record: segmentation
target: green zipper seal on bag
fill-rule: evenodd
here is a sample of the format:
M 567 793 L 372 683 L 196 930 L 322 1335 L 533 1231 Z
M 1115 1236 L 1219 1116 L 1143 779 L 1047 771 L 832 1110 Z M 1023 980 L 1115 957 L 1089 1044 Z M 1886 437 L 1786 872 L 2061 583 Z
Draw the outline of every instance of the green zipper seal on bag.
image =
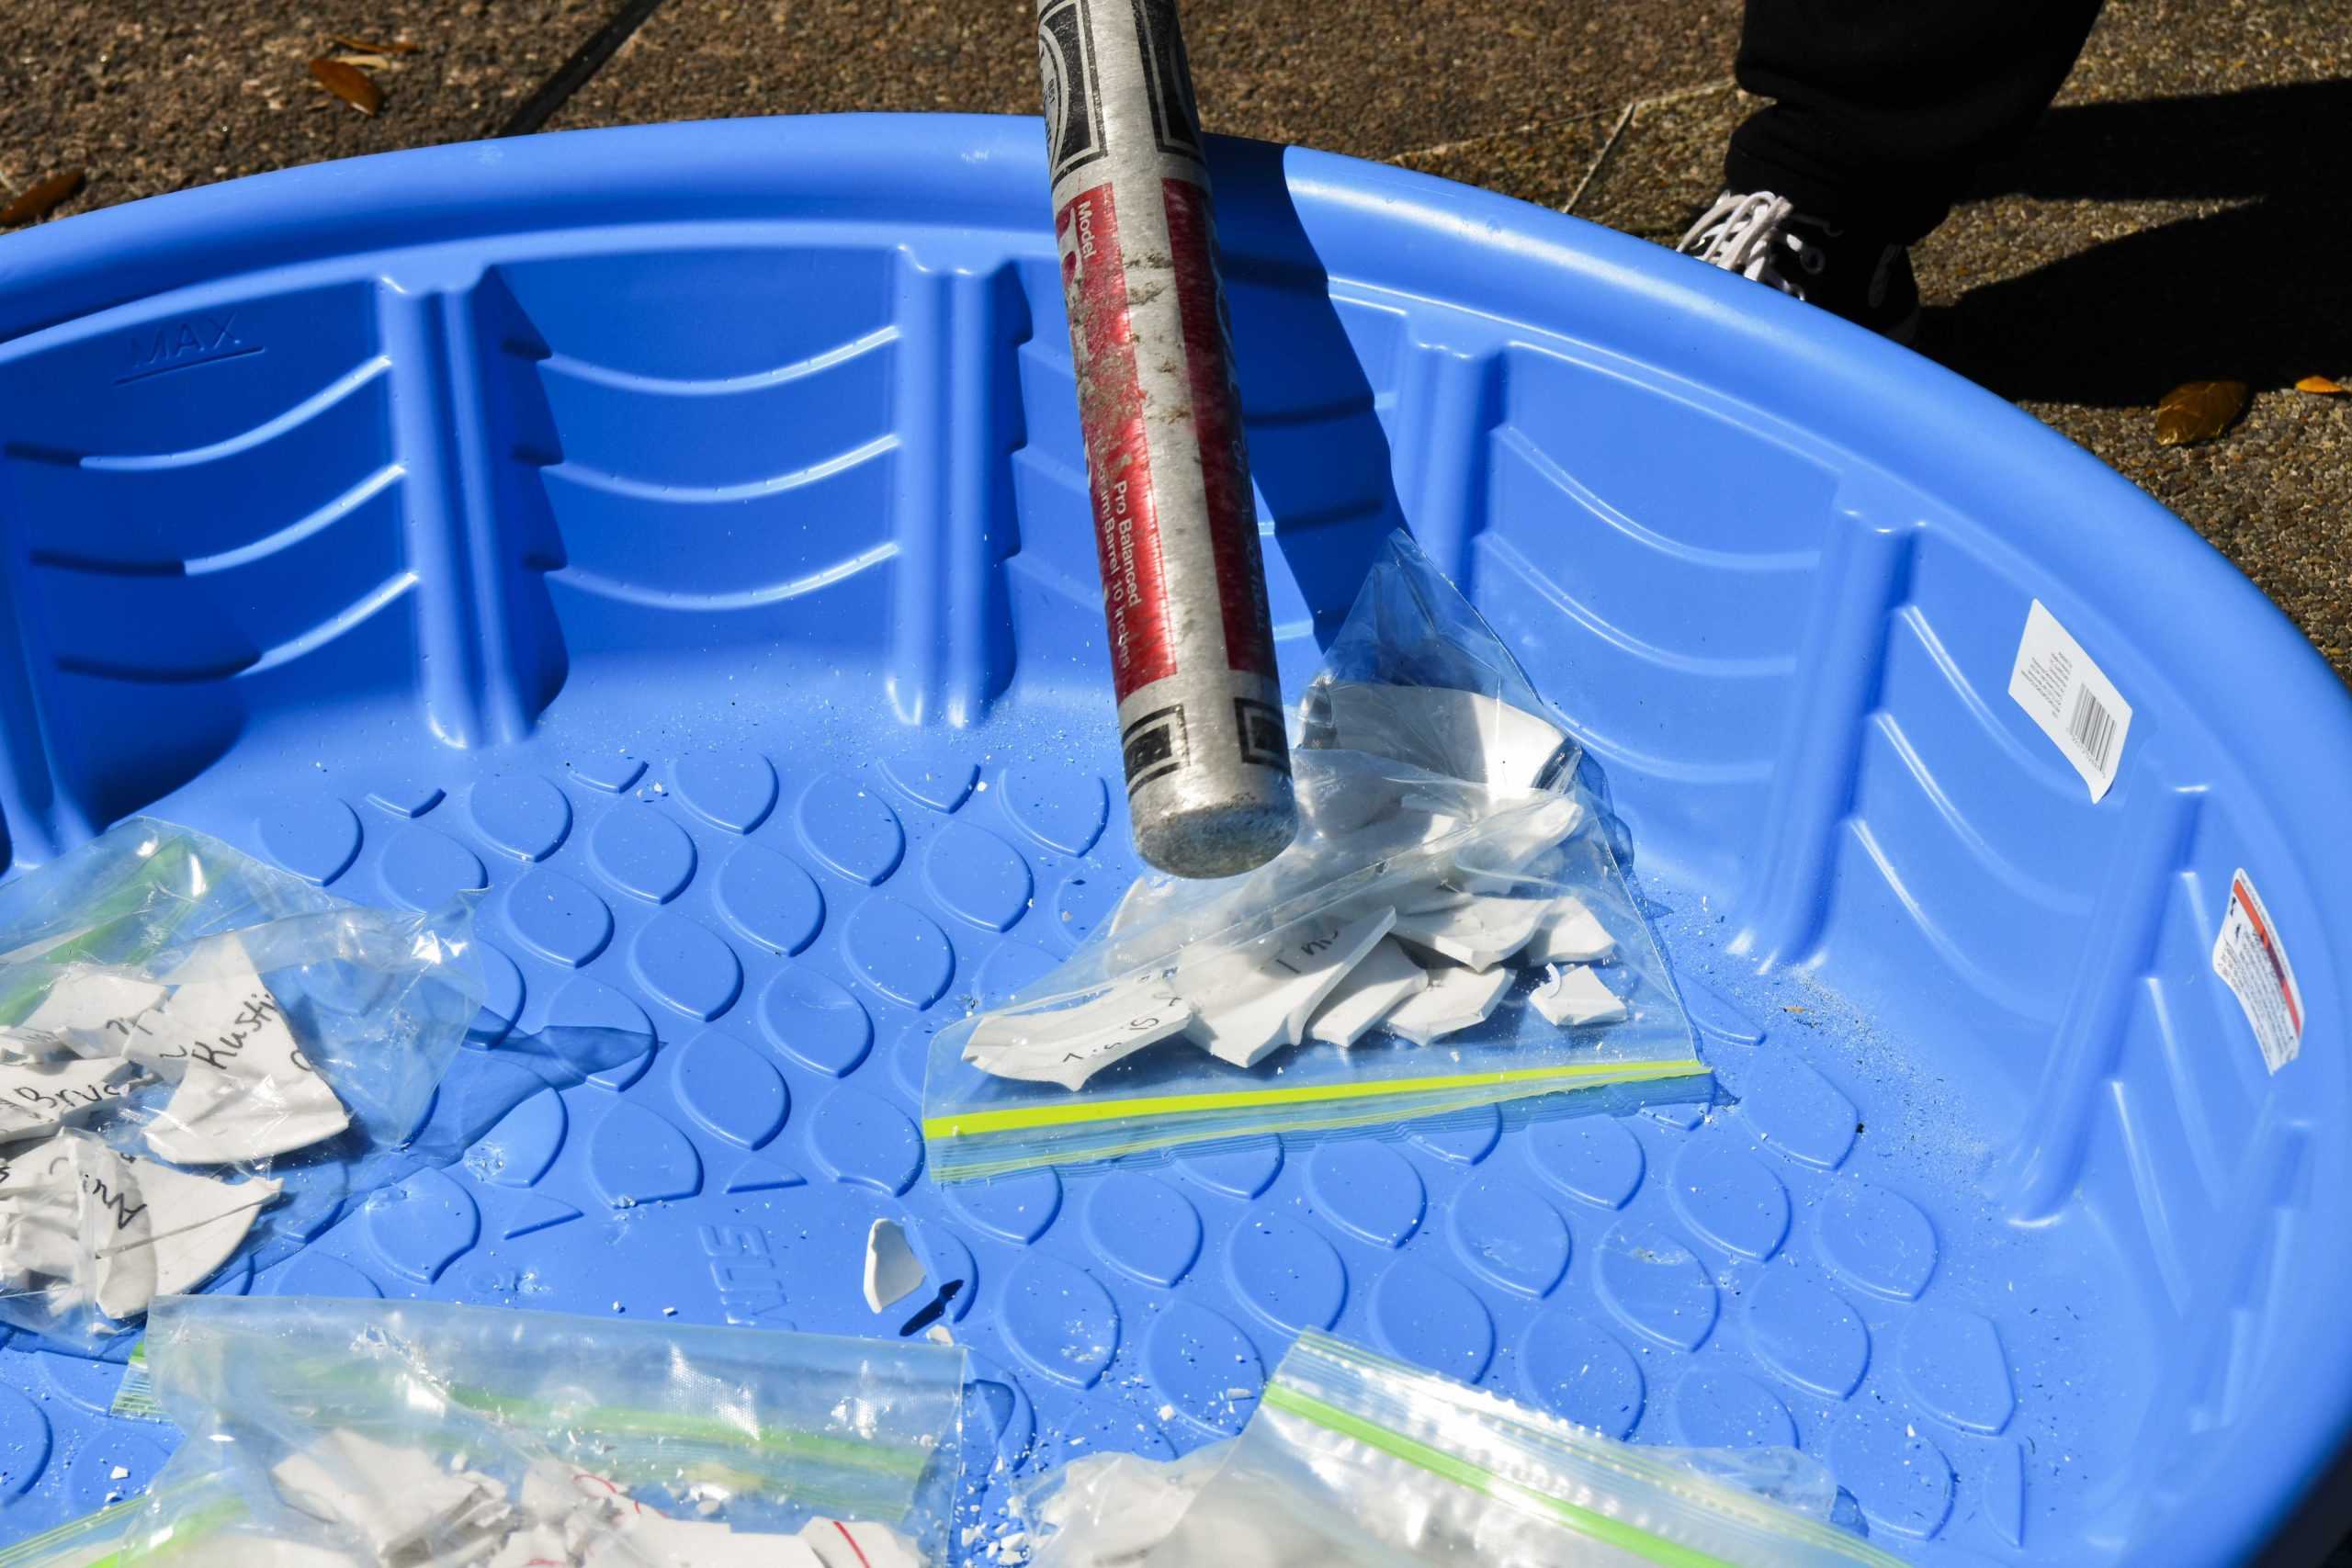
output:
M 1433 1447 L 1288 1385 L 1278 1370 L 1261 1395 L 1261 1404 L 1298 1416 L 1483 1495 L 1526 1505 L 1568 1529 L 1668 1568 L 1742 1568 L 1737 1562 L 1662 1539 L 1639 1528 L 1523 1485 L 1475 1462 Z M 1612 1444 L 1606 1455 L 1587 1455 L 1588 1461 L 1616 1468 L 1700 1507 L 1686 1490 L 1694 1484 L 1728 1493 L 1731 1508 L 1717 1504 L 1715 1510 L 1753 1529 L 1768 1531 L 1872 1568 L 1903 1568 L 1902 1559 L 1834 1527 L 1695 1473 L 1681 1473 L 1647 1457 L 1632 1445 Z M 1394 1364 L 1309 1330 L 1301 1339 L 1302 1348 L 1334 1357 L 1356 1373 L 1376 1372 Z M 1750 1511 L 1786 1515 L 1784 1518 L 1738 1518 Z M 1395 1369 L 1425 1379 L 1428 1374 L 1397 1365 Z
M 893 1447 L 821 1434 L 783 1430 L 750 1436 L 722 1420 L 680 1413 L 608 1406 L 584 1408 L 564 1407 L 561 1417 L 569 1426 L 584 1427 L 600 1435 L 654 1441 L 675 1440 L 769 1459 L 823 1461 L 844 1471 L 873 1473 L 917 1483 L 936 1457 L 936 1449 Z M 467 1410 L 526 1427 L 545 1427 L 556 1417 L 556 1407 L 540 1402 L 499 1395 L 484 1389 L 452 1383 L 445 1388 L 450 1400 Z
M 168 874 L 176 874 L 194 855 L 186 838 L 169 839 L 94 906 L 88 924 L 80 932 L 21 963 L 26 966 L 41 965 L 35 977 L 0 996 L 0 1025 L 14 1025 L 31 1014 L 43 999 L 55 980 L 55 968 L 85 960 L 112 928 L 135 911 Z M 160 940 L 165 943 L 197 907 L 187 901 L 163 919 Z M 119 956 L 117 964 L 136 964 L 157 949 L 154 945 Z
M 1164 1117 L 1485 1089 L 1526 1088 L 1532 1092 L 1583 1084 L 1629 1084 L 1703 1076 L 1712 1069 L 1694 1059 L 1687 1061 L 1589 1062 L 1559 1066 L 1328 1085 L 1139 1097 L 956 1112 L 925 1119 L 922 1128 L 927 1139 L 943 1139 L 1154 1117 Z
M 130 1516 L 149 1507 L 153 1495 L 138 1495 L 64 1523 L 0 1551 L 0 1568 L 15 1568 L 40 1562 L 72 1548 L 79 1537 L 111 1534 L 118 1540 L 112 1551 L 83 1562 L 77 1568 L 118 1568 L 126 1563 L 162 1562 L 249 1516 L 243 1500 L 228 1496 L 169 1521 L 170 1538 L 148 1548 L 122 1547 L 119 1538 L 131 1527 Z M 173 1496 L 183 1491 L 204 1488 L 206 1483 L 198 1480 L 160 1495 Z
M 1662 1540 L 1637 1528 L 1513 1483 L 1483 1467 L 1435 1449 L 1274 1382 L 1264 1390 L 1262 1404 L 1302 1417 L 1480 1495 L 1525 1503 L 1575 1531 L 1669 1568 L 1739 1568 L 1738 1564 L 1701 1551 Z

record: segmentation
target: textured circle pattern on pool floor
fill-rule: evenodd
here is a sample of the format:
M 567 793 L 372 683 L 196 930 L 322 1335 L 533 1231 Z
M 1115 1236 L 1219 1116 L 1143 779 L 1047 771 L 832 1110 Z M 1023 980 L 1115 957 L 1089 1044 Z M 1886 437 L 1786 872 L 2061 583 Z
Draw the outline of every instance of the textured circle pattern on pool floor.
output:
M 1847 1168 L 1860 1115 L 1849 1096 L 1776 1032 L 1744 1052 L 1738 1104 L 1704 1116 L 1568 1117 L 1507 1130 L 1491 1111 L 1393 1140 L 1250 1145 L 1102 1176 L 1032 1175 L 940 1190 L 921 1180 L 920 1071 L 930 1032 L 974 997 L 1029 982 L 1081 935 L 1048 911 L 1108 905 L 1128 874 L 1097 849 L 1104 787 L 941 761 L 809 775 L 760 755 L 695 753 L 683 762 L 447 777 L 386 795 L 314 795 L 242 813 L 208 794 L 186 814 L 342 892 L 415 906 L 478 886 L 493 987 L 480 1045 L 510 1022 L 650 1024 L 657 1051 L 589 1086 L 526 1100 L 456 1166 L 355 1202 L 298 1258 L 215 1289 L 410 1295 L 860 1333 L 896 1332 L 858 1301 L 860 1247 L 871 1217 L 899 1218 L 940 1281 L 964 1280 L 950 1321 L 1009 1389 L 989 1417 L 1012 1462 L 1035 1439 L 1166 1452 L 1238 1429 L 1292 1332 L 1323 1325 L 1621 1436 L 1706 1445 L 1800 1440 L 1834 1463 L 1876 1532 L 1935 1539 L 1963 1506 L 1979 1532 L 2023 1517 L 2013 1354 L 1993 1315 L 1938 1298 L 1940 1241 L 1920 1205 Z M 142 1482 L 164 1451 L 166 1428 L 131 1432 L 96 1413 L 117 1374 L 46 1351 L 7 1350 L 0 1370 L 21 1387 L 88 1389 L 73 1401 L 1 1404 L 9 1484 L 60 1517 Z M 133 1474 L 55 1467 L 52 1455 L 109 1443 Z

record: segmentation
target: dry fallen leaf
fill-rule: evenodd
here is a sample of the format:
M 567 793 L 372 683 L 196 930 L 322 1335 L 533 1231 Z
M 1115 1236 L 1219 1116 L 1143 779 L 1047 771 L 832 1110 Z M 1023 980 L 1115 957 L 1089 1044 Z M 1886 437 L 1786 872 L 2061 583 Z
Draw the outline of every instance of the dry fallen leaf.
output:
M 382 92 L 374 82 L 356 67 L 329 57 L 310 61 L 309 71 L 321 85 L 364 114 L 373 116 L 381 105 Z
M 401 54 L 416 51 L 420 46 L 413 42 L 401 39 L 386 42 L 378 42 L 350 36 L 331 36 L 327 41 L 337 48 L 373 55 Z
M 2347 387 L 2331 378 L 2321 376 L 2307 376 L 2295 382 L 2296 390 L 2307 393 L 2322 395 L 2339 395 L 2347 393 Z
M 10 225 L 30 221 L 42 217 L 80 190 L 85 182 L 85 171 L 74 170 L 51 175 L 34 184 L 0 209 L 0 225 Z
M 2211 439 L 2224 432 L 2246 407 L 2248 386 L 2239 381 L 2201 381 L 2181 384 L 2164 396 L 2156 410 L 2156 436 L 2159 446 L 2170 446 Z

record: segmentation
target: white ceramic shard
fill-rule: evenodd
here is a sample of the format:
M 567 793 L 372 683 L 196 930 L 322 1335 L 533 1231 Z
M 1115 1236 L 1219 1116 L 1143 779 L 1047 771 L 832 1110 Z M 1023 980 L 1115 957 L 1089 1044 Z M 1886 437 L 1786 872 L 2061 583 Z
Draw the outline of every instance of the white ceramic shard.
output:
M 545 1524 L 560 1524 L 576 1517 L 587 1519 L 607 1505 L 616 1505 L 626 1496 L 618 1483 L 560 1460 L 543 1459 L 534 1461 L 525 1473 L 515 1495 L 526 1517 Z
M 1396 903 L 1401 919 L 1441 914 L 1461 908 L 1474 902 L 1481 896 L 1439 882 L 1415 883 L 1399 892 Z
M 169 991 L 162 985 L 101 970 L 74 970 L 60 976 L 40 1004 L 16 1027 L 22 1031 L 73 1038 L 85 1050 L 104 1043 L 136 1060 L 129 1046 L 141 1032 L 144 1019 L 164 1002 Z
M 1549 903 L 1538 899 L 1474 897 L 1464 903 L 1399 916 L 1394 931 L 1397 938 L 1409 945 L 1445 957 L 1475 970 L 1488 970 L 1524 948 L 1550 909 Z
M 1572 1027 L 1620 1021 L 1629 1016 L 1625 1002 L 1606 986 L 1593 967 L 1579 964 L 1557 969 L 1538 983 L 1527 998 L 1538 1012 L 1555 1026 Z
M 823 1568 L 924 1568 L 924 1560 L 914 1541 L 888 1526 L 870 1521 L 848 1521 L 820 1517 L 803 1528 L 797 1539 L 808 1547 Z
M 135 1086 L 136 1074 L 130 1064 L 118 1058 L 68 1056 L 40 1061 L 0 1063 L 0 1145 L 52 1133 L 61 1125 L 85 1119 L 91 1111 L 118 1101 Z
M 1363 913 L 1338 912 L 1305 918 L 1269 936 L 1235 947 L 1196 942 L 1178 956 L 1176 987 L 1193 1005 L 1195 1015 L 1186 1035 L 1220 1060 L 1243 1067 L 1253 1066 L 1278 1048 L 1302 1043 L 1308 1020 L 1347 976 L 1382 940 L 1396 918 L 1391 908 Z
M 1554 900 L 1537 931 L 1517 956 L 1519 964 L 1530 967 L 1550 964 L 1583 964 L 1602 961 L 1614 954 L 1615 941 L 1586 905 L 1571 896 Z
M 1532 789 L 1543 781 L 1566 741 L 1562 732 L 1545 720 L 1482 694 L 1436 687 L 1333 682 L 1322 689 L 1332 730 L 1332 744 L 1343 749 L 1391 757 L 1433 772 L 1505 790 Z
M 581 1568 L 823 1568 L 822 1559 L 799 1538 L 771 1533 L 738 1532 L 722 1521 L 678 1519 L 646 1509 L 616 1510 L 606 1529 L 591 1539 L 579 1559 Z
M 11 1292 L 24 1290 L 34 1278 L 78 1281 L 85 1270 L 89 1249 L 83 1240 L 87 1210 L 83 1178 L 86 1168 L 104 1177 L 120 1161 L 103 1144 L 79 1134 L 64 1134 L 0 1158 L 0 1285 Z
M 1559 846 L 1578 829 L 1586 813 L 1572 797 L 1541 793 L 1495 802 L 1495 808 L 1478 819 L 1477 831 L 1454 850 L 1449 882 L 1469 892 L 1495 895 L 1544 891 L 1544 884 L 1556 879 L 1565 863 Z
M 146 1281 L 147 1296 L 188 1293 L 210 1277 L 240 1247 L 262 1210 L 281 1193 L 282 1183 L 259 1177 L 233 1183 L 173 1168 L 152 1160 L 121 1160 L 132 1192 L 145 1209 L 142 1236 L 122 1238 L 130 1245 L 101 1248 L 100 1306 L 111 1315 L 124 1318 L 144 1310 L 146 1300 L 131 1300 L 141 1276 L 135 1254 L 143 1247 L 151 1258 L 152 1280 Z
M 1231 1447 L 1229 1438 L 1172 1461 L 1159 1461 L 1123 1453 L 1096 1453 L 1073 1460 L 1062 1469 L 1060 1484 L 1037 1507 L 1037 1532 L 1057 1568 L 1134 1568 L 1176 1529 L 1202 1488 L 1218 1473 Z
M 346 1428 L 335 1428 L 318 1440 L 316 1450 L 296 1453 L 280 1461 L 270 1472 L 282 1499 L 290 1506 L 319 1520 L 354 1531 L 382 1562 L 446 1562 L 461 1553 L 478 1559 L 489 1551 L 465 1552 L 485 1534 L 485 1500 L 496 1500 L 495 1518 L 506 1518 L 503 1489 L 488 1478 L 464 1471 L 449 1472 L 424 1451 L 383 1443 Z
M 1428 987 L 1401 1002 L 1383 1020 L 1383 1026 L 1417 1043 L 1427 1044 L 1437 1039 L 1475 1026 L 1489 1017 L 1514 979 L 1513 971 L 1499 967 L 1480 971 L 1452 964 L 1430 970 Z
M 1415 806 L 1394 812 L 1339 840 L 1351 860 L 1365 862 L 1408 854 L 1463 832 L 1471 826 L 1474 818 L 1432 807 Z M 1442 851 L 1425 856 L 1432 880 L 1447 867 Z
M 1413 771 L 1399 768 L 1393 759 L 1350 750 L 1318 750 L 1300 753 L 1295 758 L 1300 813 L 1313 831 L 1330 838 L 1353 834 L 1396 814 Z
M 1057 1084 L 1075 1091 L 1098 1072 L 1130 1055 L 1183 1032 L 1194 1019 L 1193 1007 L 1156 976 L 1118 980 L 1099 995 L 1074 1006 L 1046 1011 L 999 1012 L 982 1016 L 965 1045 L 964 1059 L 993 1076 Z
M 871 1311 L 876 1314 L 918 1290 L 925 1278 L 925 1269 L 897 1222 L 879 1217 L 871 1223 L 865 1247 L 863 1278 L 864 1296 Z
M 1509 896 L 1532 889 L 1540 893 L 1556 886 L 1566 874 L 1566 855 L 1556 843 L 1514 865 L 1498 866 L 1491 863 L 1473 864 L 1482 857 L 1468 855 L 1457 857 L 1461 863 L 1448 881 L 1465 894 L 1483 896 Z
M 517 1495 L 528 1524 L 514 1539 L 530 1542 L 543 1556 L 516 1556 L 509 1550 L 494 1560 L 493 1568 L 545 1568 L 548 1562 L 582 1568 L 821 1568 L 820 1560 L 794 1536 L 736 1531 L 724 1521 L 677 1518 L 633 1498 L 614 1480 L 552 1461 L 540 1461 L 526 1471 Z
M 549 1564 L 570 1565 L 574 1557 L 561 1531 L 550 1524 L 532 1524 L 512 1533 L 488 1561 L 487 1568 L 549 1568 Z
M 1308 1021 L 1308 1037 L 1342 1047 L 1351 1046 L 1406 999 L 1427 987 L 1430 976 L 1392 937 L 1383 939 L 1340 982 Z
M 210 1165 L 253 1160 L 309 1146 L 340 1134 L 350 1120 L 339 1099 L 302 1055 L 277 1000 L 255 972 L 182 985 L 157 1015 L 140 1059 L 175 1060 L 184 1069 L 178 1088 L 144 1135 L 153 1153 L 180 1164 Z

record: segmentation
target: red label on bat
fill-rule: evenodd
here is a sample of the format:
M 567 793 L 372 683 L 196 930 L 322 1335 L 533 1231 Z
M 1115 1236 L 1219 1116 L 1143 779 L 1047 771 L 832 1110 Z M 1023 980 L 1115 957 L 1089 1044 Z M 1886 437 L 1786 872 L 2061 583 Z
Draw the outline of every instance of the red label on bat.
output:
M 1213 220 L 1205 190 L 1187 180 L 1164 178 L 1164 200 L 1194 429 L 1199 451 L 1229 668 L 1273 677 L 1274 657 L 1246 448 L 1214 255 Z
M 1112 186 L 1107 183 L 1072 196 L 1057 215 L 1057 230 L 1066 298 L 1071 318 L 1073 358 L 1117 698 L 1123 702 L 1132 692 L 1175 672 L 1144 410 Z

